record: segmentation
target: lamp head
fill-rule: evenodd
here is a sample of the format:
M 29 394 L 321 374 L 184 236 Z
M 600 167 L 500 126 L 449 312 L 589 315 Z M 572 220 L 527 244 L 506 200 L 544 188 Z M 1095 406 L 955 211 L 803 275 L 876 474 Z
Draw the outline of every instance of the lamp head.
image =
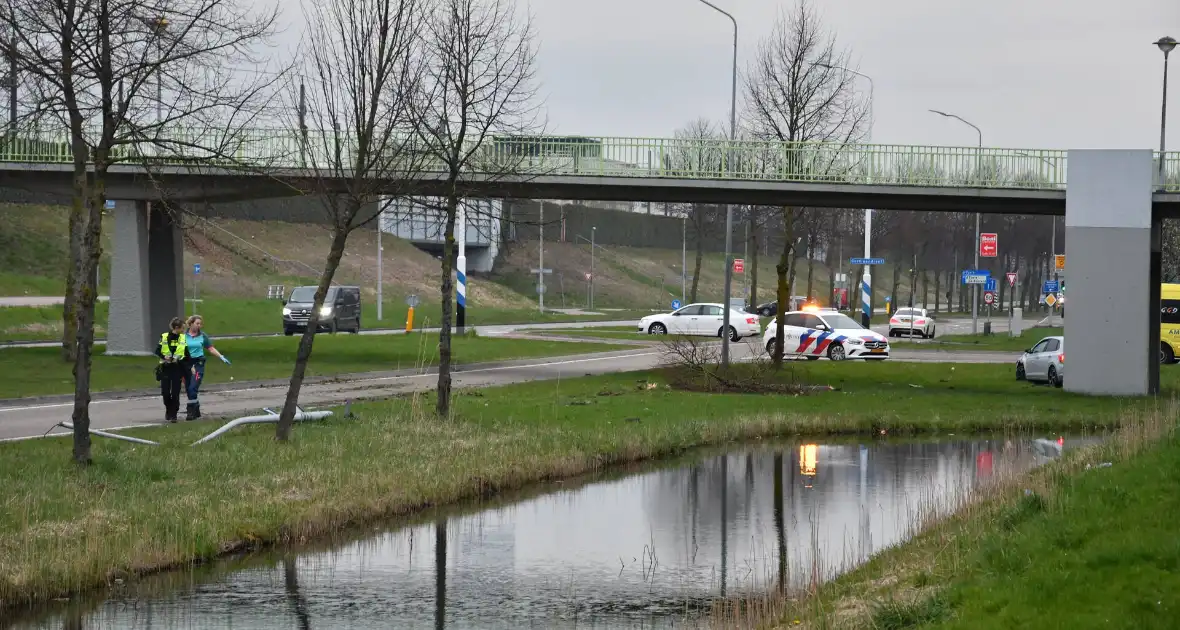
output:
M 1179 42 L 1175 38 L 1169 37 L 1164 37 L 1153 43 L 1164 53 L 1166 58 L 1172 50 L 1174 50 Z

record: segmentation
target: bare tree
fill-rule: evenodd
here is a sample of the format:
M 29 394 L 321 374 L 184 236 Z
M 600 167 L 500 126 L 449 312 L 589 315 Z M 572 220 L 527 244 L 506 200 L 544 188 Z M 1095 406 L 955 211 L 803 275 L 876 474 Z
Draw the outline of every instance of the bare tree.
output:
M 450 414 L 455 241 L 455 226 L 462 201 L 506 176 L 519 175 L 522 165 L 530 156 L 544 159 L 546 148 L 542 138 L 528 137 L 540 128 L 535 100 L 535 55 L 531 20 L 520 20 L 513 0 L 437 0 L 424 28 L 427 62 L 424 76 L 429 85 L 416 110 L 414 128 L 427 155 L 441 171 L 438 207 L 445 214 L 444 247 L 441 263 L 442 319 L 439 340 L 439 365 L 436 412 L 444 419 Z
M 836 48 L 835 37 L 823 29 L 819 18 L 805 0 L 800 0 L 796 6 L 783 13 L 770 36 L 762 42 L 756 58 L 745 78 L 746 117 L 751 131 L 756 137 L 790 143 L 786 151 L 786 167 L 789 173 L 841 177 L 855 158 L 849 145 L 863 137 L 868 120 L 868 108 L 856 98 L 852 75 L 840 69 L 849 65 L 848 55 Z M 786 237 L 777 270 L 779 307 L 781 313 L 789 303 L 791 289 L 788 274 L 793 277 L 796 225 L 805 215 L 805 209 L 783 206 L 782 213 Z M 783 350 L 783 317 L 776 318 L 775 364 L 781 365 Z
M 106 176 L 112 165 L 131 162 L 141 165 L 181 154 L 195 162 L 233 154 L 237 133 L 268 82 L 235 75 L 234 64 L 252 60 L 253 50 L 273 32 L 275 10 L 237 4 L 235 0 L 180 0 L 163 6 L 145 0 L 5 0 L 0 5 L 0 25 L 13 35 L 4 45 L 21 77 L 27 115 L 25 134 L 44 125 L 67 129 L 73 165 L 72 203 L 70 215 L 70 258 L 64 314 L 63 355 L 74 363 L 74 460 L 80 464 L 90 463 L 89 416 L 89 387 L 97 287 L 94 280 L 101 252 L 101 218 L 106 199 Z M 174 132 L 183 125 L 200 131 L 187 134 Z
M 316 130 L 307 132 L 301 156 L 306 165 L 306 175 L 294 182 L 303 192 L 318 197 L 331 228 L 331 245 L 317 286 L 307 328 L 301 338 L 284 405 L 276 429 L 276 440 L 288 441 L 300 392 L 326 298 L 342 258 L 349 236 L 354 230 L 375 220 L 386 203 L 405 194 L 420 172 L 424 156 L 412 134 L 412 101 L 417 98 L 422 67 L 420 30 L 426 15 L 420 0 L 307 0 L 303 7 L 308 21 L 306 68 L 311 86 L 300 80 L 297 109 L 304 113 L 300 124 Z

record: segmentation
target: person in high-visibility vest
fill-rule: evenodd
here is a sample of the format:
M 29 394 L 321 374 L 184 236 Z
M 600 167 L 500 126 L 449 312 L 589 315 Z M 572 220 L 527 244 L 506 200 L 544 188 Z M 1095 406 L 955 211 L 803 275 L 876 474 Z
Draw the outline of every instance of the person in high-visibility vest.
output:
M 156 373 L 157 379 L 160 383 L 165 407 L 166 421 L 176 423 L 179 409 L 182 382 L 192 367 L 183 329 L 184 321 L 179 318 L 173 318 L 170 323 L 170 331 L 163 333 L 155 353 L 160 359 Z

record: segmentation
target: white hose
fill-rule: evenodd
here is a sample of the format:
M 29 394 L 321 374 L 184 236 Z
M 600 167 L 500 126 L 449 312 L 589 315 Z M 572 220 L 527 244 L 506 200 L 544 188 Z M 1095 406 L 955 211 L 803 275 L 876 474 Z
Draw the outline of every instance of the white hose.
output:
M 270 413 L 265 415 L 250 416 L 236 419 L 229 422 L 192 444 L 194 446 L 211 440 L 235 427 L 246 424 L 265 423 L 277 423 L 280 417 L 279 414 Z M 315 420 L 323 419 L 333 415 L 333 411 L 325 411 L 305 412 L 299 409 L 293 419 L 294 421 Z

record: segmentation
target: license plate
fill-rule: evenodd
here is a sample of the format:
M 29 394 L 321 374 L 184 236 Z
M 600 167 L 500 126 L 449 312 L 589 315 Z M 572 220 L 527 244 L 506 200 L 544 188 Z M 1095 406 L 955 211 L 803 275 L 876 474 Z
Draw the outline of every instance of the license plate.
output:
M 876 348 L 872 349 L 870 349 L 870 353 L 874 353 L 875 354 L 880 353 L 884 353 L 884 349 Z

